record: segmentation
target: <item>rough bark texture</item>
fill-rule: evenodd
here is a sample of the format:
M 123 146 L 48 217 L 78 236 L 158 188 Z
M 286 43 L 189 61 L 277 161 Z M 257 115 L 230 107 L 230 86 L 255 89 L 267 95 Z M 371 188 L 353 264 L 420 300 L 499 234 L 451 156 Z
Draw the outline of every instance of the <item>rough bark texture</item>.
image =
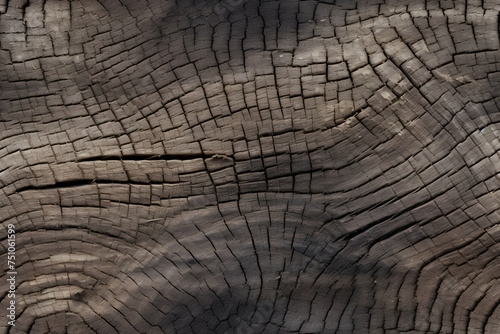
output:
M 17 333 L 498 333 L 500 322 L 500 140 L 500 61 L 498 24 L 499 0 L 387 1 L 149 0 L 62 1 L 50 0 L 4 0 L 0 4 L 0 201 L 2 269 L 7 263 L 7 225 L 16 227 L 17 319 L 13 328 L 1 316 L 0 331 Z M 8 305 L 6 277 L 3 273 L 0 293 L 2 314 Z

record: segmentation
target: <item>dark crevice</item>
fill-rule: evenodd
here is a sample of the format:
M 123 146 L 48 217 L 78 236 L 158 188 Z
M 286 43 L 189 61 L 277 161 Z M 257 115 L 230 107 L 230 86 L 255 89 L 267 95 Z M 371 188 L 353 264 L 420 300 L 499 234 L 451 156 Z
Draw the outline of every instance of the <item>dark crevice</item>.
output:
M 485 49 L 481 49 L 472 51 L 466 51 L 456 52 L 452 54 L 452 56 L 454 60 L 443 64 L 443 65 L 439 66 L 442 67 L 451 63 L 455 64 L 456 62 L 455 58 L 456 56 L 465 55 L 475 55 L 479 53 L 497 52 L 498 50 L 499 49 L 485 48 Z M 499 25 L 499 29 L 500 31 L 500 27 Z
M 41 190 L 72 188 L 77 187 L 95 184 L 97 185 L 104 184 L 126 185 L 130 186 L 153 185 L 178 184 L 182 183 L 158 182 L 152 182 L 154 181 L 147 182 L 129 181 L 107 180 L 84 180 L 76 180 L 57 182 L 55 184 L 40 186 L 36 186 L 32 185 L 20 188 L 16 190 L 16 193 L 20 193 L 25 191 L 36 190 L 36 191 Z
M 386 222 L 390 221 L 396 218 L 401 216 L 406 213 L 410 213 L 415 209 L 429 202 L 433 201 L 440 196 L 446 193 L 450 189 L 444 189 L 433 196 L 417 202 L 408 207 L 400 212 L 394 214 L 389 216 L 384 216 L 378 219 L 373 221 L 366 225 L 345 234 L 342 238 L 344 240 L 348 240 L 353 238 L 363 233 L 377 225 Z M 396 234 L 410 227 L 419 224 L 414 221 L 409 222 L 399 228 L 395 229 L 390 232 L 385 234 L 380 238 L 375 239 L 369 244 L 368 251 L 377 243 L 383 240 L 387 239 Z M 415 189 L 414 193 L 420 191 L 420 188 L 416 190 Z
M 54 184 L 42 186 L 34 186 L 32 185 L 20 188 L 15 192 L 19 193 L 24 191 L 35 190 L 57 189 L 76 187 L 88 185 L 95 183 L 93 180 L 72 180 L 74 181 L 70 181 L 58 182 Z M 100 183 L 105 183 L 105 181 L 100 181 Z
M 128 155 L 120 156 L 116 155 L 102 156 L 92 157 L 80 159 L 77 159 L 77 162 L 102 161 L 110 160 L 131 161 L 157 160 L 180 160 L 187 161 L 185 160 L 204 159 L 208 159 L 214 157 L 214 155 L 208 154 L 184 154 L 168 155 L 164 155 L 156 154 L 158 155 L 144 154 L 137 154 L 135 155 Z

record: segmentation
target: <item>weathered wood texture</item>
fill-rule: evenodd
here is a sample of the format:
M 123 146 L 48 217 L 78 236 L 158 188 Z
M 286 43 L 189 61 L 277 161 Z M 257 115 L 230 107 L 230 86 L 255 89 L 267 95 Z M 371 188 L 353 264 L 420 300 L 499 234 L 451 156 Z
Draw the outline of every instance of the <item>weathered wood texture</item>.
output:
M 419 1 L 275 1 L 71 0 L 0 0 L 0 229 L 2 269 L 6 263 L 7 224 L 15 224 L 17 240 L 17 322 L 11 328 L 3 315 L 8 304 L 6 274 L 1 276 L 0 331 L 17 333 L 498 333 L 500 326 L 500 140 L 500 61 L 498 24 L 499 0 Z

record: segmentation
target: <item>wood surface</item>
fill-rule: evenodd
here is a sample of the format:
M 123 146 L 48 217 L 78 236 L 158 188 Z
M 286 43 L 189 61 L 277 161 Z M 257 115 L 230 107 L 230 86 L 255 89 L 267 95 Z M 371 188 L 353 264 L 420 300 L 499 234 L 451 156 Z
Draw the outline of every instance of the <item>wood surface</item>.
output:
M 2 0 L 0 4 L 0 236 L 1 246 L 0 333 L 437 333 L 498 333 L 500 326 L 500 112 L 499 0 L 422 1 L 172 0 Z M 9 223 L 16 227 L 16 326 L 8 325 L 7 243 Z

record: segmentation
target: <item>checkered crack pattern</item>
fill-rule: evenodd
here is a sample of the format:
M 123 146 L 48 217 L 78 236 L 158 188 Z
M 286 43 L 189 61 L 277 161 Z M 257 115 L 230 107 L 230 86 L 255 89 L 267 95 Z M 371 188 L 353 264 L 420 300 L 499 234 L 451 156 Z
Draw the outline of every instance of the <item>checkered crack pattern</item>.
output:
M 0 331 L 13 333 L 497 333 L 500 323 L 500 112 L 499 0 L 422 1 L 272 0 L 2 0 L 0 10 L 0 253 L 7 258 L 7 225 L 16 227 L 17 305 L 15 328 L 2 316 Z M 8 307 L 6 272 L 2 269 L 0 315 Z

